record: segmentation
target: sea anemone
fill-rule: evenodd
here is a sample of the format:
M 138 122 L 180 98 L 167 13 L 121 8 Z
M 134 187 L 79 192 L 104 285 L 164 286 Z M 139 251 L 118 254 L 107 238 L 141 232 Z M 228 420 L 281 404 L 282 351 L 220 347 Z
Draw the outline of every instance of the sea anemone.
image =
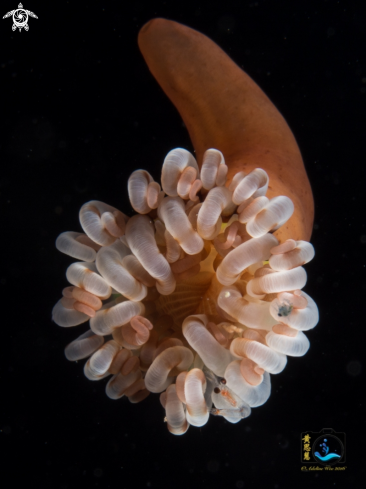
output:
M 250 415 L 251 409 L 266 403 L 271 391 L 270 375 L 280 373 L 286 366 L 288 356 L 303 356 L 310 346 L 305 333 L 318 323 L 318 310 L 313 300 L 303 291 L 307 278 L 303 265 L 314 257 L 314 248 L 306 240 L 310 239 L 313 224 L 314 204 L 311 189 L 297 143 L 285 120 L 261 89 L 211 40 L 186 26 L 163 19 L 154 19 L 146 24 L 139 33 L 139 46 L 150 71 L 178 110 L 189 132 L 196 157 L 182 147 L 170 151 L 163 162 L 160 186 L 146 170 L 136 170 L 128 180 L 128 193 L 135 215 L 129 217 L 110 205 L 97 201 L 88 202 L 80 209 L 80 221 L 83 232 L 65 232 L 57 238 L 56 245 L 59 250 L 79 260 L 68 268 L 66 275 L 70 284 L 53 310 L 53 319 L 60 326 L 69 327 L 89 322 L 89 329 L 66 347 L 65 356 L 72 361 L 88 358 L 83 371 L 89 380 L 99 380 L 110 376 L 105 392 L 112 399 L 126 397 L 133 403 L 140 402 L 151 393 L 159 393 L 169 431 L 177 435 L 185 433 L 190 425 L 203 427 L 211 414 L 235 423 Z
M 235 423 L 250 415 L 251 409 L 266 402 L 270 394 L 270 374 L 278 374 L 285 368 L 288 356 L 303 356 L 309 348 L 309 341 L 303 332 L 312 328 L 318 323 L 318 310 L 313 300 L 303 290 L 307 277 L 303 265 L 314 257 L 314 248 L 307 241 L 287 239 L 281 245 L 273 233 L 290 218 L 294 210 L 293 202 L 286 196 L 266 197 L 269 181 L 266 171 L 257 168 L 247 174 L 239 171 L 226 187 L 227 168 L 223 153 L 210 148 L 204 154 L 201 172 L 193 155 L 184 149 L 178 148 L 169 152 L 162 165 L 161 187 L 147 171 L 134 171 L 128 180 L 128 193 L 135 215 L 128 217 L 116 208 L 98 201 L 90 201 L 82 206 L 79 217 L 83 232 L 65 232 L 56 239 L 57 250 L 79 260 L 68 267 L 66 277 L 71 285 L 63 289 L 63 296 L 53 309 L 53 319 L 59 326 L 72 327 L 89 322 L 89 329 L 67 346 L 65 352 L 67 359 L 74 361 L 88 358 L 83 371 L 89 380 L 99 380 L 111 375 L 106 387 L 107 396 L 113 399 L 126 397 L 133 403 L 141 401 L 151 393 L 160 393 L 160 400 L 166 411 L 166 420 L 169 431 L 177 435 L 185 433 L 190 425 L 201 426 L 207 423 L 210 414 L 222 416 L 230 422 Z

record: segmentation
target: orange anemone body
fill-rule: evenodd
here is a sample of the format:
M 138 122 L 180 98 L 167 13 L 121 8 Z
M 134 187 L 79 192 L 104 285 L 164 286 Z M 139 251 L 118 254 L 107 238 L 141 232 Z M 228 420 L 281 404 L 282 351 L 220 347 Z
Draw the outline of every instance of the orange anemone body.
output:
M 153 19 L 141 29 L 138 39 L 139 47 L 152 74 L 179 112 L 189 132 L 196 154 L 197 162 L 201 165 L 204 152 L 209 148 L 216 148 L 224 154 L 226 163 L 229 168 L 228 176 L 229 182 L 238 171 L 249 172 L 258 167 L 263 168 L 268 174 L 271 182 L 267 194 L 269 198 L 280 195 L 288 196 L 294 203 L 295 211 L 291 219 L 275 234 L 281 243 L 290 237 L 296 240 L 310 240 L 314 217 L 314 203 L 311 189 L 299 148 L 293 135 L 284 118 L 265 94 L 252 79 L 242 70 L 211 40 L 204 35 L 190 28 L 175 22 L 164 19 Z

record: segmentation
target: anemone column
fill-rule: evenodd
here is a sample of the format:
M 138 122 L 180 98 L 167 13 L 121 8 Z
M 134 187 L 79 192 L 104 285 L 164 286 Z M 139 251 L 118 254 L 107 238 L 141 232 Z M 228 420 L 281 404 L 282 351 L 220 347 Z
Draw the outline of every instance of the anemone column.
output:
M 296 240 L 309 240 L 311 236 L 314 216 L 314 203 L 311 189 L 298 145 L 286 121 L 269 99 L 253 80 L 243 71 L 212 41 L 204 35 L 186 26 L 164 19 L 152 19 L 140 31 L 138 41 L 140 49 L 151 72 L 179 112 L 189 132 L 196 154 L 198 165 L 202 164 L 203 154 L 209 148 L 216 148 L 224 154 L 229 170 L 228 174 L 229 182 L 239 170 L 248 173 L 258 167 L 262 168 L 268 173 L 271 183 L 267 194 L 270 199 L 281 194 L 288 197 L 294 202 L 295 211 L 288 223 L 275 233 L 281 243 L 290 237 Z

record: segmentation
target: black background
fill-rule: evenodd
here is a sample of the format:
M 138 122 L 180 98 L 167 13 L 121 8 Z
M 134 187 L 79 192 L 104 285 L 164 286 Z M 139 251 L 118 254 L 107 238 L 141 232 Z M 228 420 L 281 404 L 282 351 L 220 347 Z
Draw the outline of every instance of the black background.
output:
M 364 356 L 366 243 L 365 202 L 366 16 L 362 1 L 235 1 L 185 3 L 154 0 L 130 2 L 43 2 L 30 0 L 23 5 L 40 18 L 29 20 L 29 32 L 11 32 L 12 18 L 0 21 L 1 48 L 0 61 L 1 105 L 0 130 L 1 266 L 0 270 L 1 310 L 1 474 L 7 488 L 31 485 L 40 488 L 206 488 L 363 487 L 364 471 L 359 458 L 364 432 Z M 317 302 L 321 321 L 308 335 L 312 346 L 304 358 L 289 358 L 285 372 L 272 377 L 272 395 L 264 406 L 254 409 L 250 417 L 235 426 L 214 417 L 202 428 L 191 427 L 183 438 L 169 434 L 163 421 L 164 412 L 155 394 L 136 406 L 126 400 L 112 401 L 105 396 L 103 382 L 93 384 L 82 375 L 82 363 L 67 363 L 62 349 L 84 328 L 62 329 L 51 322 L 51 311 L 66 283 L 65 270 L 72 260 L 56 251 L 54 241 L 63 230 L 79 230 L 78 211 L 83 202 L 97 198 L 130 214 L 126 183 L 131 171 L 144 167 L 158 180 L 163 159 L 168 150 L 178 146 L 194 150 L 180 117 L 150 74 L 137 47 L 137 32 L 149 19 L 160 16 L 181 22 L 208 35 L 254 78 L 286 118 L 297 139 L 304 158 L 315 199 L 315 224 L 312 239 L 317 255 L 306 267 L 309 279 L 305 289 Z M 326 426 L 347 433 L 346 472 L 300 473 L 300 434 L 306 430 L 319 431 Z M 1 1 L 1 16 L 16 7 L 17 0 Z

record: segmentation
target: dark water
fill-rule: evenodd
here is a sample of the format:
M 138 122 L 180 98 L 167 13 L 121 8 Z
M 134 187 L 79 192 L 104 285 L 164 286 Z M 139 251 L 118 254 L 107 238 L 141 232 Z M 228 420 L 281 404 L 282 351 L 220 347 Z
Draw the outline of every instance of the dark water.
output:
M 362 487 L 364 472 L 356 451 L 364 432 L 363 388 L 365 380 L 364 346 L 366 246 L 365 210 L 365 112 L 366 106 L 365 13 L 361 2 L 330 1 L 314 2 L 224 2 L 219 6 L 207 1 L 192 8 L 155 0 L 122 5 L 117 2 L 102 3 L 38 2 L 23 5 L 39 16 L 29 20 L 29 32 L 11 31 L 12 19 L 2 19 L 0 67 L 1 91 L 0 141 L 1 159 L 0 177 L 2 262 L 0 280 L 2 295 L 2 390 L 1 411 L 2 473 L 10 477 L 9 488 L 31 483 L 40 488 L 220 488 L 273 487 Z M 308 335 L 312 347 L 304 358 L 290 358 L 284 372 L 272 378 L 272 395 L 264 406 L 254 409 L 249 418 L 234 426 L 215 416 L 202 428 L 191 428 L 184 437 L 175 437 L 166 431 L 164 412 L 155 394 L 136 406 L 126 400 L 112 401 L 105 396 L 103 382 L 93 384 L 83 377 L 82 362 L 74 365 L 65 360 L 62 348 L 78 334 L 51 323 L 51 310 L 66 282 L 64 273 L 71 260 L 57 252 L 53 244 L 59 232 L 78 229 L 78 210 L 83 203 L 93 199 L 105 201 L 130 214 L 125 184 L 132 170 L 143 167 L 158 180 L 163 156 L 175 146 L 193 149 L 181 119 L 147 69 L 137 47 L 136 36 L 143 23 L 158 15 L 184 23 L 208 35 L 251 75 L 285 116 L 297 139 L 304 158 L 315 198 L 315 222 L 312 240 L 317 255 L 306 267 L 309 280 L 304 290 L 317 301 L 321 322 Z M 347 434 L 347 467 L 344 472 L 302 474 L 300 468 L 300 440 L 302 431 L 319 431 L 327 426 Z M 3 13 L 17 6 L 15 1 L 2 6 Z

